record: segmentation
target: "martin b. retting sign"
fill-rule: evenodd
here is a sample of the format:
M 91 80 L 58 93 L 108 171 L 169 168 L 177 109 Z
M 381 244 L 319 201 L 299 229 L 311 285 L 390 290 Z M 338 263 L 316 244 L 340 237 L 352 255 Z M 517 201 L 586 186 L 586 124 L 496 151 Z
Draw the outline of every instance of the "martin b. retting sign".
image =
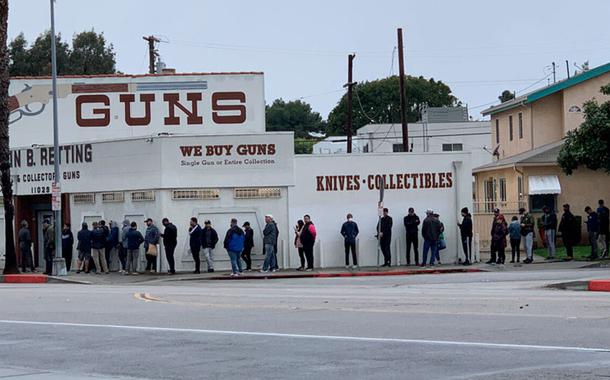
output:
M 259 73 L 229 73 L 223 74 L 164 75 L 69 77 L 59 78 L 57 87 L 59 135 L 62 144 L 164 134 L 193 135 L 210 134 L 265 133 L 265 112 L 263 75 Z M 11 147 L 24 147 L 34 145 L 48 145 L 53 143 L 52 112 L 52 91 L 50 78 L 16 78 L 11 80 L 9 91 L 10 129 Z

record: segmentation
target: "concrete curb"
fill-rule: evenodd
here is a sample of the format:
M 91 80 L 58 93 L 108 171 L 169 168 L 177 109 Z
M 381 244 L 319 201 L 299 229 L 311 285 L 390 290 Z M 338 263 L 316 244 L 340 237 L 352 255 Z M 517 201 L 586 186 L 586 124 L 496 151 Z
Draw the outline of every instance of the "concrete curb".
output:
M 324 272 L 320 273 L 314 272 L 299 273 L 293 274 L 288 273 L 284 274 L 282 273 L 278 274 L 274 273 L 255 275 L 242 275 L 238 277 L 222 276 L 216 276 L 204 278 L 202 280 L 257 280 L 280 279 L 309 278 L 326 278 L 349 277 L 380 276 L 396 276 L 415 275 L 461 273 L 469 273 L 486 272 L 485 270 L 477 268 L 453 268 L 449 269 L 412 270 L 373 272 L 369 271 L 365 272 Z
M 604 280 L 575 281 L 553 284 L 546 286 L 549 288 L 551 288 L 563 290 L 582 291 L 610 292 L 610 280 Z
M 589 291 L 610 292 L 610 280 L 593 280 L 588 282 L 588 289 Z
M 54 276 L 49 276 L 41 274 L 11 274 L 9 275 L 0 275 L 0 283 L 21 284 L 31 284 L 54 283 L 84 284 L 91 284 L 90 282 L 77 280 Z

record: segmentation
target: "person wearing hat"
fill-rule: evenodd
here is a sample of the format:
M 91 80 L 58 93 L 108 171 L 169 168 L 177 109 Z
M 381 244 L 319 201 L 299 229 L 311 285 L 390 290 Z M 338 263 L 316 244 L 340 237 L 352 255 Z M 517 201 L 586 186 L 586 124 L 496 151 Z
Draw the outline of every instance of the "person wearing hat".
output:
M 241 255 L 241 257 L 244 261 L 246 263 L 246 267 L 245 271 L 252 271 L 251 264 L 252 264 L 251 255 L 252 248 L 254 247 L 253 232 L 254 232 L 250 225 L 250 224 L 247 220 L 242 226 L 245 232 L 245 236 L 244 249 Z
M 214 273 L 214 261 L 213 252 L 219 239 L 218 236 L 217 231 L 213 228 L 210 220 L 205 220 L 204 225 L 202 232 L 202 249 L 207 265 L 207 269 L 208 273 Z
M 147 262 L 146 270 L 154 274 L 157 270 L 157 258 L 158 252 L 157 245 L 160 239 L 160 234 L 159 230 L 155 225 L 151 217 L 145 220 L 147 227 L 144 238 L 145 255 Z
M 534 229 L 534 220 L 533 218 L 526 209 L 522 207 L 519 210 L 520 219 L 521 235 L 525 238 L 522 239 L 524 246 L 524 250 L 526 254 L 526 258 L 522 263 L 529 264 L 533 262 L 533 251 Z
M 53 258 L 55 254 L 55 238 L 54 227 L 49 219 L 44 219 L 43 224 L 44 249 L 45 271 L 43 274 L 50 275 L 52 274 L 53 264 Z
M 434 216 L 434 211 L 429 208 L 426 212 L 426 217 L 422 224 L 422 236 L 424 240 L 422 261 L 421 264 L 421 268 L 426 266 L 428 251 L 431 251 L 430 266 L 434 265 L 435 258 L 438 254 L 438 247 L 441 231 L 441 224 L 439 219 Z

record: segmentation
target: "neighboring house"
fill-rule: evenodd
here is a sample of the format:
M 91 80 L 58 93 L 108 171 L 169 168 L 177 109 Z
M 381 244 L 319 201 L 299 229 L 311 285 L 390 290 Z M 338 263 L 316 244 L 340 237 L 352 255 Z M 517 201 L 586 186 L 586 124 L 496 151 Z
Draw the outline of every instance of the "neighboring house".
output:
M 342 154 L 347 153 L 347 136 L 331 136 L 324 139 L 313 145 L 312 150 L 312 154 Z M 361 153 L 358 144 L 354 139 L 352 142 L 352 153 Z
M 594 98 L 601 102 L 609 99 L 599 92 L 602 86 L 610 83 L 610 62 L 565 80 L 484 110 L 482 114 L 491 116 L 491 144 L 498 153 L 497 161 L 474 168 L 475 184 L 475 231 L 479 233 L 482 249 L 489 243 L 489 228 L 492 218 L 492 210 L 497 207 L 508 217 L 517 214 L 519 207 L 528 208 L 536 217 L 540 216 L 542 206 L 546 205 L 560 212 L 562 204 L 569 203 L 574 214 L 584 216 L 584 206 L 596 207 L 598 199 L 610 199 L 610 177 L 605 172 L 578 168 L 571 177 L 564 175 L 557 163 L 557 157 L 567 132 L 579 127 L 583 120 L 583 103 Z

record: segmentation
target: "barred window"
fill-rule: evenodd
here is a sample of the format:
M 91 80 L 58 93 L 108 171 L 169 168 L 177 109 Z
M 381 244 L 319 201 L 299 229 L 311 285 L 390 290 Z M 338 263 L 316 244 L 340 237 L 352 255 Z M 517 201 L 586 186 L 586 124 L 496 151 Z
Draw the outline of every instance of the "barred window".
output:
M 124 202 L 124 193 L 122 192 L 109 192 L 105 193 L 102 193 L 102 202 L 105 203 L 120 202 Z
M 95 194 L 93 193 L 80 193 L 76 194 L 73 194 L 72 197 L 74 203 L 85 204 L 95 204 Z
M 147 191 L 136 191 L 131 193 L 131 200 L 135 202 L 140 201 L 154 201 L 155 199 L 155 192 L 151 190 Z
M 281 198 L 281 188 L 235 188 L 234 191 L 234 198 L 239 199 L 250 199 L 273 198 Z
M 220 199 L 220 193 L 219 189 L 183 189 L 179 190 L 172 190 L 172 200 L 197 200 L 216 199 Z

